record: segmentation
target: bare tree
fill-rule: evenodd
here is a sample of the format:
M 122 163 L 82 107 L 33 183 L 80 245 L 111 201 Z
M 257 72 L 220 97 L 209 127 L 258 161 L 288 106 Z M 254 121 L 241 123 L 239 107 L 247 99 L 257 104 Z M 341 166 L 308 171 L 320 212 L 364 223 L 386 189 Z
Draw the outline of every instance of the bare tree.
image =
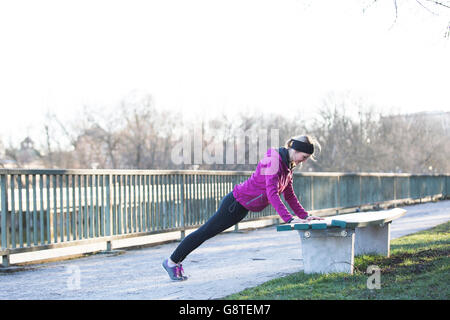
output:
M 324 100 L 313 121 L 305 121 L 300 110 L 293 110 L 287 115 L 280 115 L 246 112 L 235 115 L 221 114 L 207 121 L 202 120 L 202 148 L 210 153 L 222 148 L 222 161 L 200 164 L 197 168 L 219 170 L 253 170 L 256 164 L 250 160 L 259 161 L 269 146 L 283 146 L 287 138 L 304 133 L 314 135 L 322 145 L 322 152 L 317 162 L 308 161 L 301 170 L 306 171 L 385 172 L 410 172 L 415 173 L 448 172 L 450 168 L 448 160 L 450 156 L 450 114 L 438 114 L 386 115 L 379 112 L 372 106 L 350 96 L 329 95 Z M 55 115 L 48 115 L 44 128 L 46 143 L 41 154 L 27 138 L 19 148 L 10 144 L 0 155 L 14 160 L 18 166 L 27 166 L 37 159 L 47 168 L 118 168 L 141 169 L 192 169 L 191 165 L 176 165 L 170 161 L 173 149 L 187 133 L 192 138 L 193 132 L 181 132 L 179 116 L 169 112 L 159 111 L 153 107 L 151 95 L 125 98 L 115 111 L 87 109 L 76 119 L 64 124 Z M 244 163 L 238 163 L 238 154 L 242 162 L 242 149 L 237 150 L 236 139 L 240 134 L 243 139 L 240 148 L 245 148 Z M 279 141 L 270 141 L 270 131 L 277 129 Z M 265 129 L 266 137 L 251 134 Z M 259 147 L 257 158 L 253 153 L 258 143 Z
M 446 38 L 450 38 L 450 18 L 448 18 L 450 13 L 450 0 L 423 0 L 407 1 L 402 3 L 397 0 L 391 0 L 392 5 L 394 14 L 392 26 L 394 26 L 398 19 L 400 11 L 400 4 L 405 5 L 414 4 L 418 8 L 436 17 L 441 16 L 447 17 L 447 21 L 444 27 L 445 31 L 443 36 Z M 369 0 L 363 9 L 363 12 L 371 8 L 376 4 L 383 3 L 387 2 L 384 0 Z M 407 9 L 411 10 L 413 8 L 411 6 Z
M 4 168 L 5 152 L 5 148 L 2 140 L 0 136 L 0 167 L 3 168 Z
M 144 169 L 152 166 L 154 162 L 156 154 L 155 146 L 156 137 L 156 133 L 154 129 L 154 118 L 156 111 L 152 105 L 152 100 L 151 96 L 145 96 L 134 101 L 124 100 L 120 104 L 121 112 L 121 116 L 125 124 L 118 134 L 123 138 L 123 142 L 120 147 L 122 158 L 122 164 L 127 168 L 131 168 Z
M 423 114 L 401 115 L 394 115 L 386 117 L 381 120 L 382 126 L 381 130 L 386 137 L 386 141 L 385 148 L 390 151 L 390 159 L 392 163 L 390 167 L 386 166 L 385 170 L 397 172 L 426 173 L 435 172 L 448 172 L 449 168 L 448 159 L 450 155 L 450 149 L 448 146 L 448 141 L 450 137 L 445 127 L 439 123 L 440 119 L 437 119 L 431 115 L 425 113 Z

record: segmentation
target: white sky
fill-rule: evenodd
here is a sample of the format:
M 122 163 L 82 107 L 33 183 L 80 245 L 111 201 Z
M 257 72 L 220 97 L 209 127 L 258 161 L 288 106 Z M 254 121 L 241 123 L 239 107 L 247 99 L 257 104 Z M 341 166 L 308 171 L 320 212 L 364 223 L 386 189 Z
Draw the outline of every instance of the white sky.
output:
M 437 110 L 450 111 L 450 94 L 448 78 L 450 74 L 450 40 L 443 37 L 450 18 L 450 10 L 442 9 L 440 16 L 432 15 L 412 0 L 407 8 L 399 1 L 399 16 L 394 26 L 395 11 L 392 0 L 380 0 L 363 13 L 363 8 L 372 1 L 344 0 L 223 0 L 166 0 L 154 1 L 146 0 L 100 1 L 0 0 L 0 105 L 1 115 L 0 138 L 6 144 L 19 141 L 27 135 L 39 135 L 46 112 L 51 111 L 64 119 L 72 119 L 84 106 L 112 108 L 133 91 L 152 95 L 157 109 L 183 110 L 183 116 L 213 114 L 213 110 L 241 111 L 247 108 L 270 112 L 313 114 L 326 94 L 348 92 L 387 111 L 410 112 Z

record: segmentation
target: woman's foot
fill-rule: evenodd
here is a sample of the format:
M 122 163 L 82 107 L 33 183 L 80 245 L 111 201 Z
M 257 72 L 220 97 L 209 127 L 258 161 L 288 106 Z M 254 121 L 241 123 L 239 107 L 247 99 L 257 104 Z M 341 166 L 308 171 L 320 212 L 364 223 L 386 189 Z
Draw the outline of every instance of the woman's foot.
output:
M 188 277 L 183 275 L 184 271 L 181 264 L 176 264 L 175 266 L 171 267 L 170 267 L 168 263 L 168 259 L 165 259 L 162 265 L 169 275 L 170 278 L 175 281 L 183 281 L 188 279 Z

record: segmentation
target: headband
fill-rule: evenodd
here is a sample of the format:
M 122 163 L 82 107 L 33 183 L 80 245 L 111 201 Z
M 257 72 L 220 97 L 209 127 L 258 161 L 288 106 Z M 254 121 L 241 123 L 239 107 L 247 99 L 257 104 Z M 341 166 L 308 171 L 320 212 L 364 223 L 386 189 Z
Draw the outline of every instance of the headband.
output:
M 308 143 L 292 139 L 291 140 L 291 145 L 290 147 L 297 151 L 303 152 L 309 154 L 313 154 L 314 152 L 314 148 L 313 144 Z

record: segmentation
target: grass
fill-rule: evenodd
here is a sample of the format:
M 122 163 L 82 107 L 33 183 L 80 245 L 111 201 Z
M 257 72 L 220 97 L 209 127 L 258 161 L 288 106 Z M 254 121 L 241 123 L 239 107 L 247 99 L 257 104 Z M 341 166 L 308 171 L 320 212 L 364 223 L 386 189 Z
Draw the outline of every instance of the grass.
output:
M 224 299 L 238 300 L 243 299 L 262 300 L 266 299 L 275 300 L 319 299 L 324 300 L 328 299 L 339 300 L 349 299 L 354 300 L 367 300 L 378 299 L 385 300 L 400 299 L 404 300 L 419 299 L 433 299 L 446 300 L 450 298 L 450 221 L 431 229 L 392 240 L 390 257 L 364 255 L 355 257 L 354 274 L 352 275 L 342 273 L 328 274 L 305 274 L 301 272 L 267 282 L 259 286 L 225 297 Z M 381 289 L 368 289 L 367 284 L 370 274 L 366 273 L 367 269 L 370 265 L 378 266 L 381 272 L 380 283 Z

